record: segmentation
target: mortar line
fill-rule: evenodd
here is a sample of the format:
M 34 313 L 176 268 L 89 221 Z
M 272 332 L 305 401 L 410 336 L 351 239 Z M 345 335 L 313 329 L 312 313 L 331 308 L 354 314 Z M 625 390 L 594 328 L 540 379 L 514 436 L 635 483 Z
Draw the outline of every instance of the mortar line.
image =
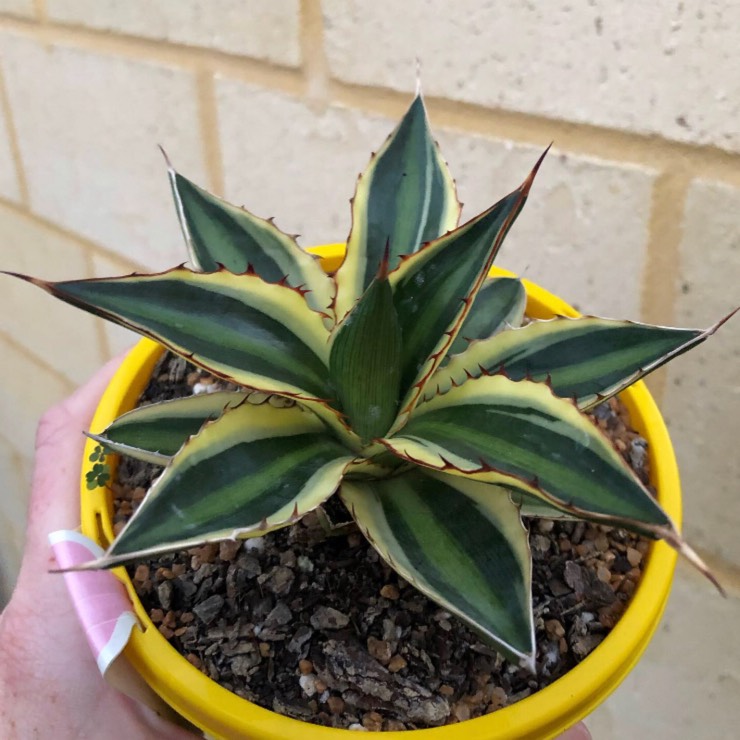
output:
M 428 96 L 427 101 L 436 125 L 490 137 L 510 139 L 519 143 L 544 146 L 554 139 L 558 149 L 571 153 L 664 169 L 670 164 L 683 160 L 696 177 L 708 177 L 734 185 L 740 185 L 740 154 L 726 151 L 711 145 L 698 145 L 665 139 L 660 136 L 550 118 L 542 115 L 488 108 L 482 105 Z M 48 44 L 55 43 L 109 54 L 119 54 L 139 60 L 161 62 L 192 70 L 206 65 L 236 79 L 301 96 L 306 93 L 307 72 L 252 58 L 186 45 L 54 22 L 41 26 L 33 22 L 1 16 L 0 29 L 15 31 Z M 395 117 L 408 105 L 410 95 L 385 88 L 376 88 L 328 79 L 328 98 L 346 106 Z M 324 65 L 323 45 L 319 46 L 313 28 L 320 19 L 320 8 L 314 0 L 304 0 L 306 27 L 302 32 L 303 43 L 319 49 Z M 306 58 L 315 60 L 312 53 Z
M 46 0 L 34 0 L 33 4 L 38 22 L 42 24 L 47 24 L 49 20 L 48 11 L 46 4 Z
M 76 384 L 52 365 L 48 364 L 43 356 L 38 355 L 32 350 L 19 342 L 4 331 L 0 329 L 0 342 L 4 342 L 9 345 L 25 358 L 24 359 L 34 364 L 39 368 L 50 373 L 58 381 L 66 385 L 68 392 L 72 392 L 76 386 Z
M 653 187 L 644 265 L 641 277 L 641 317 L 645 322 L 662 325 L 673 325 L 675 318 L 678 282 L 680 275 L 680 247 L 683 234 L 683 214 L 692 175 L 682 170 L 668 170 L 661 173 L 656 180 Z M 667 379 L 666 370 L 662 368 L 651 374 L 649 386 L 658 403 L 662 400 Z
M 16 129 L 3 69 L 0 63 L 0 109 L 5 120 L 7 135 L 16 176 L 21 205 L 26 209 L 30 209 L 30 199 L 27 181 L 24 168 Z
M 556 149 L 565 153 L 605 159 L 621 163 L 645 166 L 661 170 L 678 164 L 691 170 L 694 177 L 709 177 L 735 185 L 740 185 L 740 154 L 723 150 L 711 145 L 692 144 L 663 138 L 656 134 L 642 133 L 547 117 L 542 115 L 486 107 L 426 94 L 425 98 L 433 125 L 489 138 L 506 139 L 519 143 L 543 148 L 553 141 Z M 330 99 L 341 105 L 397 119 L 409 104 L 411 93 L 351 84 L 333 80 L 330 84 Z
M 24 455 L 16 446 L 14 442 L 2 431 L 0 431 L 0 443 L 4 443 L 10 448 L 12 456 L 22 459 Z
M 325 53 L 322 10 L 319 0 L 301 0 L 300 9 L 300 42 L 303 71 L 306 82 L 306 96 L 312 101 L 327 104 L 330 77 L 327 59 Z
M 196 79 L 199 123 L 201 130 L 204 159 L 212 193 L 223 197 L 225 189 L 222 154 L 218 121 L 218 112 L 213 71 L 209 69 L 202 69 L 197 74 Z
M 144 63 L 159 63 L 195 72 L 206 65 L 236 79 L 298 95 L 303 94 L 305 85 L 301 70 L 268 61 L 207 48 L 98 29 L 94 29 L 52 22 L 41 24 L 0 15 L 0 30 L 18 34 L 48 46 L 56 45 L 76 50 L 91 51 L 109 56 L 118 55 Z
M 57 236 L 73 241 L 82 249 L 116 261 L 124 263 L 128 262 L 134 271 L 148 271 L 147 267 L 135 260 L 125 257 L 102 245 L 37 213 L 24 208 L 17 203 L 0 196 L 0 206 L 5 207 L 23 217 L 32 221 L 37 225 Z

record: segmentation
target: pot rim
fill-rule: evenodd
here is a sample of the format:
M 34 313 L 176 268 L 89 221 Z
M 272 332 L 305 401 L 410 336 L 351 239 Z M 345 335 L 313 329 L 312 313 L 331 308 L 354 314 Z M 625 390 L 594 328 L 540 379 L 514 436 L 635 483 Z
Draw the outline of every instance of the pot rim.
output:
M 509 739 L 530 740 L 552 738 L 589 714 L 617 687 L 640 658 L 657 627 L 668 599 L 678 554 L 662 541 L 651 543 L 642 578 L 620 621 L 590 655 L 559 679 L 525 699 L 487 715 L 460 723 L 430 729 L 370 733 L 388 740 L 500 740 Z M 139 600 L 124 567 L 113 569 L 126 588 L 143 629 L 133 630 L 124 654 L 153 690 L 184 717 L 213 736 L 233 738 L 236 733 L 265 740 L 282 740 L 293 736 L 309 740 L 347 739 L 349 730 L 324 727 L 293 719 L 255 705 L 218 685 L 190 663 L 169 644 L 154 625 Z M 659 501 L 678 528 L 681 524 L 681 495 L 677 465 L 668 432 L 656 404 L 642 380 L 619 394 L 630 414 L 632 426 L 647 440 L 651 464 L 651 482 L 657 491 Z M 93 432 L 102 431 L 116 416 L 134 407 L 164 349 L 150 339 L 142 339 L 127 355 L 102 397 L 90 427 Z M 88 438 L 84 452 L 81 485 L 81 513 L 83 533 L 105 547 L 112 539 L 112 497 L 106 488 L 87 490 L 85 474 L 96 443 Z M 535 318 L 550 318 L 555 314 L 577 318 L 580 314 L 562 300 L 528 280 L 523 280 L 528 295 L 527 313 Z M 345 244 L 330 244 L 308 250 L 319 256 L 328 273 L 341 264 Z M 491 276 L 513 276 L 510 272 L 494 266 Z

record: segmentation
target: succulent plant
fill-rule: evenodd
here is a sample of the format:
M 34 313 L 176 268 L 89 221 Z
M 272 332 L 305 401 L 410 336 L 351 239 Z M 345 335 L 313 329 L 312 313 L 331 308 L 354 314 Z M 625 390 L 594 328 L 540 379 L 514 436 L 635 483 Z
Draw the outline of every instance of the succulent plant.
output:
M 352 225 L 343 262 L 333 275 L 274 225 L 199 188 L 167 165 L 178 214 L 192 263 L 158 274 L 52 283 L 24 277 L 60 299 L 148 336 L 200 367 L 243 388 L 149 405 L 126 413 L 95 438 L 108 450 L 165 466 L 138 510 L 93 568 L 111 567 L 142 557 L 222 539 L 255 537 L 292 524 L 337 492 L 363 534 L 394 571 L 462 620 L 507 657 L 533 667 L 535 647 L 531 598 L 531 556 L 522 515 L 576 517 L 666 540 L 706 571 L 659 504 L 585 412 L 711 335 L 722 322 L 706 330 L 678 329 L 592 317 L 532 321 L 522 326 L 526 294 L 518 278 L 488 278 L 493 260 L 524 204 L 544 154 L 521 186 L 475 218 L 458 227 L 461 208 L 448 168 L 431 136 L 423 100 L 419 94 L 359 179 L 351 203 Z

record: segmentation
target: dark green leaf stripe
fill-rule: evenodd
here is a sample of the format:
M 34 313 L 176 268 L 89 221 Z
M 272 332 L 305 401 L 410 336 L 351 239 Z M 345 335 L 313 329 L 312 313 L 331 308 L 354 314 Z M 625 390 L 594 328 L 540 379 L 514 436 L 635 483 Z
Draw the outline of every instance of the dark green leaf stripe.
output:
M 348 417 L 352 428 L 364 443 L 386 433 L 395 419 L 399 401 L 401 334 L 394 306 L 392 292 L 385 275 L 373 281 L 358 303 L 337 328 L 330 355 L 330 371 L 343 411 Z
M 216 273 L 194 273 L 182 267 L 157 275 L 51 283 L 29 279 L 63 300 L 148 336 L 218 375 L 264 391 L 320 398 L 332 398 L 332 392 L 327 381 L 328 351 L 328 334 L 318 313 L 308 310 L 299 293 L 291 288 L 263 282 L 257 275 L 234 275 L 224 271 Z
M 485 376 L 467 383 L 419 406 L 402 432 L 386 441 L 389 448 L 419 464 L 496 483 L 525 484 L 525 489 L 571 511 L 580 511 L 590 516 L 603 517 L 629 528 L 637 522 L 652 526 L 671 526 L 668 517 L 593 423 L 579 412 L 572 402 L 555 397 L 545 385 L 526 381 L 514 382 L 502 376 Z
M 413 472 L 381 481 L 342 484 L 341 495 L 361 529 L 381 555 L 405 578 L 437 602 L 456 614 L 495 643 L 500 650 L 514 660 L 533 660 L 534 640 L 531 607 L 531 563 L 526 534 L 517 510 L 506 493 L 494 486 L 454 476 Z
M 564 397 L 575 398 L 581 407 L 585 408 L 618 392 L 671 359 L 706 339 L 709 333 L 699 330 L 669 328 L 631 322 L 588 317 L 576 319 L 565 318 L 533 323 L 515 331 L 507 331 L 472 345 L 462 354 L 452 358 L 448 365 L 438 371 L 430 383 L 428 391 L 446 392 L 455 383 L 460 384 L 469 376 L 477 377 L 483 372 L 497 373 L 501 368 L 513 380 L 527 378 L 542 381 L 548 378 L 555 393 Z
M 337 316 L 341 319 L 368 286 L 377 273 L 387 243 L 390 249 L 390 266 L 394 269 L 402 255 L 413 253 L 424 243 L 434 239 L 457 225 L 460 209 L 456 196 L 454 182 L 432 138 L 422 98 L 417 96 L 400 123 L 360 177 L 352 204 L 352 228 L 348 242 L 346 259 L 338 271 Z
M 249 266 L 266 281 L 276 283 L 286 278 L 290 286 L 307 288 L 306 300 L 313 309 L 324 312 L 328 311 L 334 292 L 332 281 L 324 272 L 316 259 L 302 250 L 291 237 L 279 230 L 271 221 L 262 219 L 211 194 L 169 168 L 170 181 L 182 229 L 194 263 L 203 272 L 217 271 L 220 264 L 233 273 L 244 273 Z
M 137 512 L 106 553 L 105 564 L 111 565 L 144 553 L 161 552 L 204 542 L 228 538 L 254 536 L 285 525 L 319 505 L 334 492 L 351 457 L 341 445 L 323 431 L 324 427 L 314 415 L 297 407 L 276 409 L 266 404 L 259 406 L 246 404 L 227 411 L 216 421 L 208 423 L 199 434 L 188 442 L 155 484 Z
M 476 297 L 458 335 L 451 345 L 443 364 L 452 356 L 464 352 L 471 341 L 488 338 L 506 329 L 520 327 L 526 306 L 526 290 L 518 278 L 501 277 L 503 278 L 491 278 L 486 281 Z
M 223 391 L 164 401 L 160 403 L 143 406 L 128 412 L 119 417 L 101 433 L 105 445 L 113 451 L 136 457 L 130 448 L 153 452 L 170 457 L 176 454 L 189 437 L 197 433 L 206 421 L 213 420 L 222 414 L 226 408 L 232 408 L 246 401 L 248 393 Z
M 401 326 L 403 341 L 401 388 L 403 398 L 400 424 L 416 403 L 426 382 L 442 360 L 465 320 L 505 237 L 522 208 L 541 162 L 541 157 L 527 179 L 520 187 L 483 213 L 452 232 L 431 243 L 402 263 L 390 276 L 396 309 Z

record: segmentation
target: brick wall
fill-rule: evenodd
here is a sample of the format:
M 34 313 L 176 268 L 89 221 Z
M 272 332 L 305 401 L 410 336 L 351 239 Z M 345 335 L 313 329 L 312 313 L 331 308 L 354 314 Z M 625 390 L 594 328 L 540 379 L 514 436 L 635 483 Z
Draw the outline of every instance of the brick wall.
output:
M 139 268 L 161 269 L 185 259 L 158 142 L 184 174 L 301 236 L 304 245 L 344 239 L 349 229 L 349 199 L 356 176 L 411 99 L 418 55 L 431 117 L 470 216 L 516 186 L 547 142 L 556 141 L 523 214 L 508 240 L 499 261 L 562 295 L 589 313 L 706 327 L 740 301 L 740 58 L 736 52 L 740 5 L 731 2 L 643 4 L 627 13 L 627 2 L 523 4 L 461 0 L 454 6 L 441 1 L 254 0 L 0 0 L 0 267 L 52 279 L 119 274 Z M 58 303 L 25 284 L 2 279 L 0 342 L 4 383 L 0 387 L 0 592 L 13 582 L 20 551 L 35 424 L 42 411 L 86 378 L 101 362 L 132 343 L 132 335 Z M 710 344 L 677 362 L 651 382 L 673 431 L 683 473 L 688 534 L 725 572 L 740 571 L 738 421 L 740 417 L 740 330 L 736 321 Z

